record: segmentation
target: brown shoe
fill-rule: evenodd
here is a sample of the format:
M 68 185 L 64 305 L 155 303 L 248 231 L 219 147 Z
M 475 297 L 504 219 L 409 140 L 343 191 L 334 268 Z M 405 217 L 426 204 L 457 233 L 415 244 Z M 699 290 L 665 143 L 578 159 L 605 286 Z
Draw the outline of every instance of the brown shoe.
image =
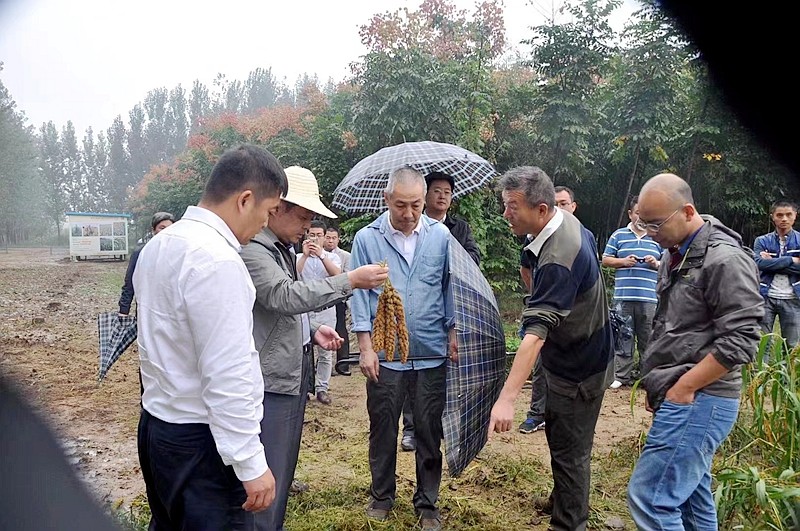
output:
M 329 405 L 333 402 L 332 401 L 327 392 L 328 391 L 321 391 L 317 392 L 316 397 L 317 401 L 325 405 Z
M 441 526 L 441 522 L 439 518 L 422 518 L 420 525 L 422 531 L 441 531 L 442 527 Z
M 389 511 L 388 509 L 384 509 L 378 508 L 373 505 L 374 502 L 370 502 L 366 508 L 365 512 L 367 517 L 371 519 L 380 521 L 384 521 L 388 519 Z
M 551 515 L 553 510 L 553 505 L 552 498 L 548 496 L 549 497 L 538 497 L 534 498 L 533 503 L 533 508 L 541 515 Z

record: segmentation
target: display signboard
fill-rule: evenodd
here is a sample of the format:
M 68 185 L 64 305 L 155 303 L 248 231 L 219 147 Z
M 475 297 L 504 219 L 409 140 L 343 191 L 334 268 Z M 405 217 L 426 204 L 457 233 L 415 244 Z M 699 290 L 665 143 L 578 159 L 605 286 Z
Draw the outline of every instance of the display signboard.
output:
M 128 254 L 128 227 L 130 218 L 130 214 L 107 213 L 66 212 L 70 236 L 70 256 L 74 259 L 97 257 L 113 257 L 125 259 Z

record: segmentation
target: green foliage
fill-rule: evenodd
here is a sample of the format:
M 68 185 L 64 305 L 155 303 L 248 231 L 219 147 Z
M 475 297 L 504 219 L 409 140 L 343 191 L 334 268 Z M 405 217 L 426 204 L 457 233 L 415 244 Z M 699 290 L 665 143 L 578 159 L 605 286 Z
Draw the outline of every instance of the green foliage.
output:
M 724 527 L 743 526 L 748 529 L 790 530 L 800 528 L 800 356 L 797 349 L 789 350 L 782 338 L 768 334 L 763 337 L 754 363 L 743 369 L 743 401 L 739 417 L 733 432 L 719 453 L 720 459 L 715 465 L 717 485 L 715 493 L 720 525 Z

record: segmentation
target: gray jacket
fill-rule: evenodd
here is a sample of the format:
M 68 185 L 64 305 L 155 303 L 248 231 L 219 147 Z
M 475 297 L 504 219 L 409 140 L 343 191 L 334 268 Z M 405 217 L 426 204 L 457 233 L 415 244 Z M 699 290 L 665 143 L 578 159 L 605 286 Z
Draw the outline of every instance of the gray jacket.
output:
M 302 370 L 302 346 L 307 341 L 303 338 L 301 314 L 330 306 L 350 296 L 352 291 L 347 274 L 342 274 L 315 281 L 293 281 L 292 269 L 276 246 L 278 238 L 266 227 L 242 250 L 241 256 L 250 274 L 256 289 L 256 299 L 253 310 L 254 323 L 253 332 L 256 347 L 259 351 L 265 391 L 278 394 L 299 395 Z M 318 327 L 315 323 L 311 323 L 312 338 Z
M 759 324 L 764 314 L 764 304 L 759 292 L 758 273 L 750 252 L 742 246 L 741 237 L 712 216 L 704 216 L 706 222 L 689 246 L 682 264 L 675 270 L 669 271 L 670 256 L 667 252 L 661 262 L 657 286 L 658 303 L 644 366 L 642 385 L 647 390 L 649 403 L 655 408 L 659 407 L 668 389 L 686 372 L 711 353 L 729 372 L 700 391 L 722 397 L 739 398 L 741 385 L 741 366 L 753 360 L 760 338 Z

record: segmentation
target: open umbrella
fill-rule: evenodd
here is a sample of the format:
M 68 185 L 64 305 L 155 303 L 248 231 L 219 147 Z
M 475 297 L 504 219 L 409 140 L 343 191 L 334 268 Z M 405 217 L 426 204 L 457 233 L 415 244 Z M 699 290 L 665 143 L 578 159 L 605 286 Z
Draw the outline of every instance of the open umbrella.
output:
M 99 348 L 99 365 L 98 380 L 102 381 L 111 367 L 130 345 L 137 339 L 137 325 L 135 316 L 129 315 L 120 315 L 113 311 L 98 314 L 97 320 L 98 324 Z
M 446 402 L 442 418 L 445 442 L 445 455 L 450 475 L 454 477 L 458 476 L 481 450 L 487 441 L 490 413 L 505 381 L 505 336 L 496 299 L 489 284 L 471 257 L 451 236 L 449 259 L 450 265 L 450 288 L 448 296 L 452 297 L 458 343 L 458 362 L 447 362 Z
M 421 142 L 408 142 L 384 148 L 358 162 L 343 179 L 334 191 L 332 206 L 350 213 L 365 212 L 380 212 L 384 210 L 383 192 L 388 181 L 389 174 L 395 170 L 404 166 L 411 166 L 424 175 L 437 170 L 454 177 L 453 197 L 457 198 L 478 188 L 498 174 L 491 163 L 474 153 L 455 145 L 430 141 Z

